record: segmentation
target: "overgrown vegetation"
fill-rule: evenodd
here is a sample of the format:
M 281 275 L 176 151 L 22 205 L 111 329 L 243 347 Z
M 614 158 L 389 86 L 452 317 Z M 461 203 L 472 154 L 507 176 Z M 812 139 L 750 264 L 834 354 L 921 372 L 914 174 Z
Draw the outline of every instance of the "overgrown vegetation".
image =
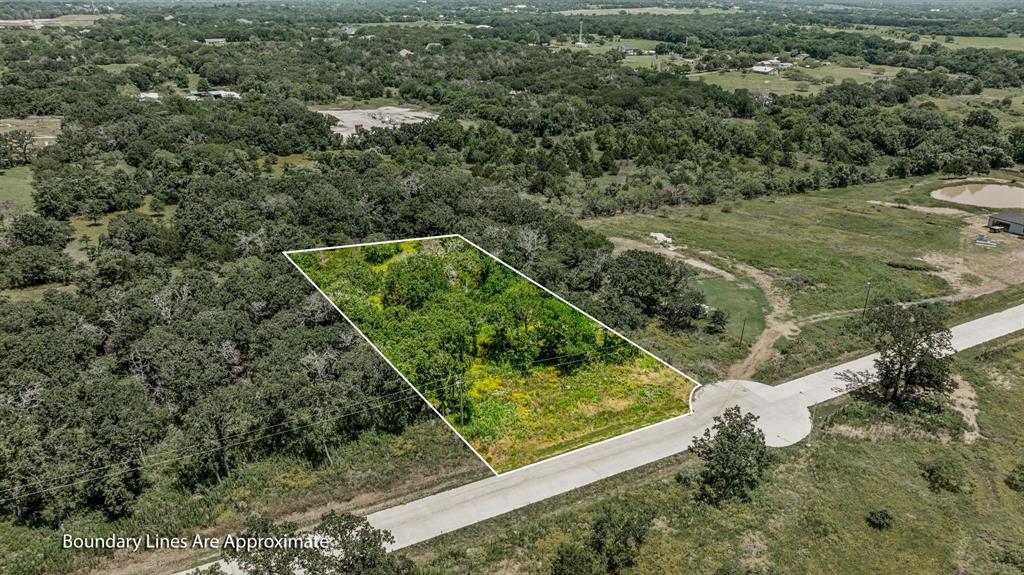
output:
M 883 296 L 901 302 L 950 295 L 953 286 L 914 258 L 957 245 L 959 224 L 951 219 L 883 206 L 827 209 L 839 189 L 870 181 L 875 195 L 899 176 L 983 174 L 1024 161 L 1020 97 L 1024 51 L 955 47 L 956 38 L 1021 34 L 1021 20 L 1008 3 L 963 3 L 932 14 L 915 5 L 861 9 L 738 1 L 739 10 L 717 11 L 698 1 L 654 15 L 608 13 L 587 17 L 585 42 L 597 45 L 626 37 L 680 63 L 657 70 L 624 66 L 620 50 L 561 49 L 576 42 L 580 18 L 501 4 L 388 0 L 365 4 L 231 5 L 111 4 L 4 2 L 0 19 L 58 19 L 0 30 L 0 375 L 0 569 L 20 575 L 80 570 L 103 558 L 54 552 L 46 543 L 58 527 L 100 534 L 123 528 L 185 530 L 237 527 L 232 508 L 261 505 L 266 479 L 299 468 L 298 488 L 272 492 L 302 508 L 320 493 L 351 497 L 360 476 L 393 487 L 395 462 L 418 461 L 424 489 L 471 475 L 466 451 L 431 451 L 436 442 L 402 447 L 431 414 L 280 256 L 284 249 L 460 233 L 609 324 L 649 338 L 658 353 L 710 377 L 745 356 L 768 311 L 764 293 L 742 280 L 717 293 L 724 278 L 693 277 L 661 256 L 614 253 L 600 232 L 581 229 L 571 218 L 674 210 L 692 215 L 668 231 L 679 243 L 717 252 L 777 276 L 795 309 L 808 315 L 860 308 L 868 278 Z M 806 62 L 815 89 L 783 96 L 761 89 L 725 89 L 686 76 L 691 71 L 738 70 L 769 57 Z M 759 373 L 775 381 L 861 348 L 835 318 L 805 329 L 823 337 L 779 339 L 785 361 Z M 364 107 L 373 103 L 430 108 L 440 119 L 340 141 L 318 109 Z M 1018 301 L 1013 288 L 954 306 L 950 322 Z M 651 530 L 639 551 L 638 565 L 661 544 L 678 557 L 690 549 Z M 957 427 L 941 404 L 916 411 L 915 420 L 948 430 Z M 898 518 L 887 534 L 897 539 L 911 529 L 905 502 L 878 502 Z M 985 547 L 978 565 L 1013 564 L 1020 549 Z M 825 82 L 830 71 L 886 67 L 875 77 Z M 823 542 L 834 535 L 831 518 L 801 517 Z M 874 405 L 849 412 L 906 421 L 904 411 Z M 795 222 L 794 242 L 767 231 L 771 221 Z M 998 480 L 973 482 L 971 497 L 1011 473 L 1000 459 Z M 881 37 L 856 27 L 887 26 L 906 36 Z M 552 12 L 580 8 L 574 0 L 545 3 Z M 212 97 L 217 88 L 239 92 L 239 99 Z M 368 472 L 374 449 L 385 472 Z M 361 466 L 347 467 L 345 454 L 358 453 Z M 699 508 L 701 521 L 723 512 Z M 834 565 L 856 558 L 822 555 Z M 858 529 L 869 509 L 857 507 Z M 422 294 L 394 294 L 411 303 Z
M 292 258 L 326 294 L 497 471 L 505 471 L 686 412 L 693 383 L 460 238 L 452 237 L 291 254 Z M 662 323 L 676 329 L 685 328 L 704 315 L 701 294 L 690 285 L 691 269 L 648 252 L 627 252 L 617 257 L 605 270 L 598 295 L 622 322 L 648 322 L 650 315 L 659 314 Z

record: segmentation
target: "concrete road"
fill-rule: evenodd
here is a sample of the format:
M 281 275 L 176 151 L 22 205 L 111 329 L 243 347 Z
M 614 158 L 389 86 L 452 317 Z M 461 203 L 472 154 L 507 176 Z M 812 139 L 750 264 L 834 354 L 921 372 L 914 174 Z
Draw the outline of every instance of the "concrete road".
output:
M 871 371 L 876 355 L 870 355 L 775 386 L 769 386 L 755 382 L 731 380 L 701 387 L 694 394 L 691 413 L 525 467 L 373 514 L 368 517 L 371 525 L 391 532 L 396 540 L 392 548 L 399 549 L 503 514 L 684 451 L 709 427 L 714 416 L 735 405 L 760 417 L 758 425 L 765 432 L 767 444 L 777 447 L 792 445 L 808 435 L 812 427 L 809 407 L 847 393 L 855 388 L 841 375 L 847 371 L 860 372 Z M 952 345 L 957 352 L 1024 329 L 1024 304 L 954 327 Z
M 775 386 L 745 381 L 726 381 L 702 387 L 695 391 L 691 413 L 504 474 L 486 479 L 370 515 L 367 519 L 376 527 L 391 531 L 396 540 L 394 548 L 402 548 L 508 512 L 634 468 L 648 464 L 683 451 L 711 424 L 714 416 L 735 405 L 760 417 L 758 424 L 765 433 L 767 444 L 777 447 L 792 445 L 808 435 L 812 426 L 809 407 L 849 392 L 853 388 L 840 374 L 848 371 L 861 372 L 873 370 L 874 354 Z M 953 328 L 953 348 L 958 351 L 992 340 L 1024 328 L 1024 304 Z

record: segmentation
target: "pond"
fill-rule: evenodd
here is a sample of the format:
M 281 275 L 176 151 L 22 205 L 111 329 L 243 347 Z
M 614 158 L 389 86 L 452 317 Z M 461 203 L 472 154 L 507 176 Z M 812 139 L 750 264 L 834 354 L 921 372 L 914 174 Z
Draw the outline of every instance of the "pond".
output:
M 965 205 L 998 208 L 1024 208 L 1024 188 L 1013 185 L 985 183 L 973 183 L 943 188 L 932 192 L 930 197 Z

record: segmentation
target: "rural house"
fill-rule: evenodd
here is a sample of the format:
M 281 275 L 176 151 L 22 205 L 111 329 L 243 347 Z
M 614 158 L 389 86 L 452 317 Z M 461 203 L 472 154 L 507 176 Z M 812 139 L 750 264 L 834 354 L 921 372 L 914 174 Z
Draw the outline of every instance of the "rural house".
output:
M 1005 232 L 1024 237 L 1024 212 L 1020 211 L 1007 211 L 998 213 L 989 216 L 987 227 L 994 232 Z

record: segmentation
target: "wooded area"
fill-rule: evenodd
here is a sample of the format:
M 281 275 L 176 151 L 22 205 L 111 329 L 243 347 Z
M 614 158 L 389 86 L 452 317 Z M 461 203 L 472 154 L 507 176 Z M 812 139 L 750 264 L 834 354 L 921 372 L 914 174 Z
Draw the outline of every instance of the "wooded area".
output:
M 741 321 L 709 306 L 688 264 L 650 251 L 616 251 L 602 234 L 579 226 L 580 217 L 634 214 L 669 206 L 722 205 L 918 175 L 981 175 L 1024 162 L 1021 86 L 1024 79 L 1024 50 L 954 48 L 924 35 L 1019 37 L 1024 20 L 1001 3 L 944 7 L 939 16 L 911 7 L 868 10 L 738 2 L 739 11 L 678 16 L 607 14 L 587 17 L 584 44 L 635 38 L 656 43 L 657 57 L 697 58 L 693 69 L 624 66 L 621 51 L 572 49 L 581 18 L 553 13 L 583 7 L 575 0 L 558 0 L 540 10 L 503 11 L 499 2 L 415 4 L 391 0 L 372 4 L 312 2 L 295 6 L 117 3 L 87 26 L 50 23 L 0 29 L 0 119 L 61 118 L 56 138 L 21 128 L 0 134 L 0 501 L 1 533 L 17 533 L 23 547 L 41 550 L 58 528 L 72 523 L 101 534 L 118 525 L 199 529 L 233 514 L 265 471 L 298 468 L 311 475 L 330 468 L 334 454 L 370 438 L 397 437 L 433 415 L 280 254 L 293 249 L 459 233 L 616 329 L 699 335 L 717 345 L 742 348 L 732 330 Z M 813 94 L 780 95 L 764 90 L 725 90 L 694 73 L 738 72 L 767 57 L 794 60 L 799 53 L 819 63 L 900 68 L 875 82 L 833 81 Z M 401 104 L 437 112 L 438 120 L 364 132 L 345 141 L 331 133 L 332 120 L 315 110 Z M 493 344 L 488 359 L 504 364 L 590 349 L 598 339 Z M 0 571 L 27 574 L 73 571 L 87 558 L 14 552 L 0 543 Z M 81 4 L 19 2 L 0 5 L 0 19 L 52 18 L 93 9 Z M 860 33 L 865 25 L 900 27 L 918 41 Z M 396 283 L 387 297 L 408 305 L 421 296 Z M 950 112 L 942 104 L 967 96 L 968 113 Z M 476 435 L 492 437 L 480 405 Z M 214 98 L 214 88 L 237 92 L 240 98 Z M 451 460 L 423 456 L 441 470 Z M 423 357 L 422 370 L 446 365 Z

